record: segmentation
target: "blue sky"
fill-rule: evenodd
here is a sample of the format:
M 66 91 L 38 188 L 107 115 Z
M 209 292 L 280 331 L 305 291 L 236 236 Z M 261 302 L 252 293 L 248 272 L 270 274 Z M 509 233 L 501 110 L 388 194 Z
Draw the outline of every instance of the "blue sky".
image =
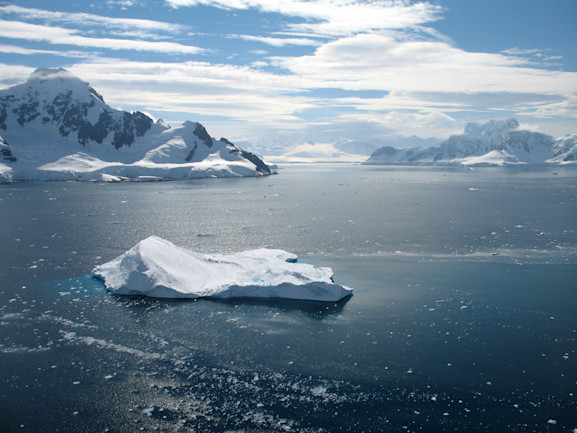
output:
M 64 67 L 93 86 L 113 108 L 141 110 L 175 124 L 189 119 L 203 123 L 212 135 L 236 140 L 255 139 L 278 134 L 329 134 L 335 138 L 365 139 L 393 134 L 444 137 L 462 130 L 467 122 L 516 117 L 524 128 L 559 136 L 577 131 L 577 0 L 433 0 L 429 1 L 371 0 L 101 0 L 92 2 L 84 0 L 22 0 L 0 3 L 0 89 L 24 81 L 36 67 Z

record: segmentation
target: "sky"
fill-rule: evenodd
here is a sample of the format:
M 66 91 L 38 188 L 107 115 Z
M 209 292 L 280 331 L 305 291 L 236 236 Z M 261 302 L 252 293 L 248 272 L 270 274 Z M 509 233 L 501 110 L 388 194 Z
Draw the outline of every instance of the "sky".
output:
M 142 111 L 176 125 L 186 120 L 200 121 L 213 136 L 239 140 L 254 140 L 288 134 L 317 135 L 363 140 L 395 134 L 445 138 L 462 130 L 467 123 L 514 117 L 527 129 L 558 136 L 577 132 L 577 0 L 280 0 L 32 0 L 0 1 L 0 90 L 25 81 L 37 67 L 63 67 L 90 84 L 113 108 Z

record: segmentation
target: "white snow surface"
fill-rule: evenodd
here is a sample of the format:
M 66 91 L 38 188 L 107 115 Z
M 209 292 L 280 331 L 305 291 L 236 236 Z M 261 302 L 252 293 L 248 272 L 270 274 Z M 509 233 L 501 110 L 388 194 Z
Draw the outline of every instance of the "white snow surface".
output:
M 561 165 L 570 165 L 577 164 L 577 133 L 574 133 L 558 138 L 553 148 L 553 152 L 554 156 L 551 160 L 551 162 L 555 162 Z
M 308 264 L 296 263 L 297 256 L 282 250 L 262 248 L 228 255 L 214 254 L 202 254 L 181 248 L 166 240 L 155 236 L 143 240 L 126 252 L 112 261 L 96 267 L 92 272 L 96 276 L 102 278 L 107 289 L 116 294 L 123 295 L 139 295 L 162 298 L 267 298 L 333 302 L 338 301 L 352 294 L 352 289 L 336 284 L 332 281 L 333 271 L 326 267 L 318 267 Z
M 461 159 L 461 164 L 465 166 L 493 166 L 491 167 L 500 166 L 498 167 L 517 165 L 523 164 L 518 158 L 504 150 L 494 150 L 480 156 L 476 156 L 466 157 Z
M 4 164 L 0 163 L 0 183 L 10 183 L 12 180 L 12 169 L 8 166 Z

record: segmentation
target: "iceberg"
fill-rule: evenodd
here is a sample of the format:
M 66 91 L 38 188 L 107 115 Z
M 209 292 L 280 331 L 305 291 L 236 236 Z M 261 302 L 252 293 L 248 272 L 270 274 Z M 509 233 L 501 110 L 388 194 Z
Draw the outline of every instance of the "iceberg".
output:
M 106 287 L 112 293 L 122 295 L 136 295 L 160 298 L 267 298 L 331 302 L 336 302 L 351 295 L 353 289 L 334 283 L 332 279 L 333 273 L 329 267 L 316 267 L 310 264 L 297 263 L 297 256 L 283 250 L 262 248 L 228 255 L 216 254 L 202 254 L 181 248 L 166 240 L 155 236 L 151 236 L 141 241 L 122 255 L 93 269 L 93 275 L 103 280 Z

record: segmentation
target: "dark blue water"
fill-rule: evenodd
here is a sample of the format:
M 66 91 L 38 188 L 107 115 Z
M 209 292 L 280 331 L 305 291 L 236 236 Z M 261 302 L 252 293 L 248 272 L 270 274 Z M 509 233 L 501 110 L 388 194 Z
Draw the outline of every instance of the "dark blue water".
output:
M 182 182 L 115 184 L 40 183 L 0 185 L 0 431 L 63 432 L 201 431 L 318 432 L 572 432 L 577 426 L 577 278 L 577 172 L 572 170 L 541 170 L 402 168 L 321 165 L 284 167 L 278 176 L 253 179 L 219 179 Z M 281 248 L 298 254 L 302 261 L 334 268 L 336 282 L 355 288 L 354 297 L 337 304 L 267 301 L 172 301 L 110 296 L 90 274 L 92 268 L 115 257 L 153 233 L 195 251 L 226 253 L 261 247 Z

